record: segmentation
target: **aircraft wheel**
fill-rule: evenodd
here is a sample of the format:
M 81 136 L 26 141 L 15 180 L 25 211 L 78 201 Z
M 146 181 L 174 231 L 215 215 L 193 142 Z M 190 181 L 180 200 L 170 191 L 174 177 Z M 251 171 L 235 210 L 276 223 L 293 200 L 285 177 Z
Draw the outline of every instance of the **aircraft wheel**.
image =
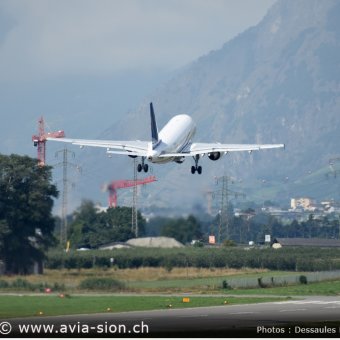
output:
M 138 172 L 141 172 L 142 170 L 142 165 L 140 164 L 138 164 L 137 169 Z
M 195 166 L 192 166 L 191 169 L 191 173 L 194 174 L 195 174 L 196 170 Z
M 201 174 L 202 172 L 202 166 L 198 166 L 197 170 L 198 174 Z
M 148 167 L 149 169 L 148 164 L 144 164 L 143 169 L 146 174 L 148 171 Z

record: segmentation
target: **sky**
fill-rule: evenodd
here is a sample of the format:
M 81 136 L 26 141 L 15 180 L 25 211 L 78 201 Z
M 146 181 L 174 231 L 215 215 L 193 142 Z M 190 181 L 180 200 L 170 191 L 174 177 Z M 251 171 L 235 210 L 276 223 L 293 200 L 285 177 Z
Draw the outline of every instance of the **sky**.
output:
M 121 118 L 124 113 L 135 109 L 144 98 L 152 93 L 177 70 L 187 65 L 203 55 L 220 48 L 229 40 L 260 21 L 275 0 L 80 0 L 0 0 L 0 122 L 0 153 L 8 154 L 12 153 L 27 154 L 34 157 L 35 151 L 31 144 L 31 136 L 37 129 L 37 120 L 43 115 L 50 131 L 64 129 L 67 136 L 82 138 L 96 138 L 109 126 Z
M 250 26 L 256 25 L 262 18 L 274 0 L 122 0 L 0 0 L 0 66 L 1 82 L 10 82 L 44 80 L 65 75 L 80 75 L 99 76 L 137 70 L 174 70 L 213 50 L 220 48 L 223 44 Z

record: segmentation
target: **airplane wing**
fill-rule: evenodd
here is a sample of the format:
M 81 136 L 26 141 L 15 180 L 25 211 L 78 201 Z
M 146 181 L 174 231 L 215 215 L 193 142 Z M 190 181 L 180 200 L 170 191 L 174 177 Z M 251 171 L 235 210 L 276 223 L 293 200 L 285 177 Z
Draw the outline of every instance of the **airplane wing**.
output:
M 286 146 L 283 144 L 233 144 L 211 143 L 192 143 L 187 146 L 182 152 L 178 153 L 163 154 L 161 157 L 185 157 L 199 155 L 207 154 L 215 152 L 219 152 L 223 153 L 245 151 L 249 151 L 247 152 L 263 150 L 266 149 L 283 148 Z
M 106 148 L 108 153 L 113 153 L 134 156 L 146 156 L 147 154 L 148 146 L 150 142 L 144 141 L 123 141 L 101 140 L 91 140 L 79 139 L 61 138 L 57 138 L 47 137 L 47 140 L 69 143 L 82 147 L 86 146 Z
M 247 151 L 256 151 L 264 149 L 284 148 L 284 144 L 231 144 L 211 143 L 194 143 L 190 145 L 190 153 L 198 154 L 202 153 L 202 154 L 214 152 L 226 152 Z

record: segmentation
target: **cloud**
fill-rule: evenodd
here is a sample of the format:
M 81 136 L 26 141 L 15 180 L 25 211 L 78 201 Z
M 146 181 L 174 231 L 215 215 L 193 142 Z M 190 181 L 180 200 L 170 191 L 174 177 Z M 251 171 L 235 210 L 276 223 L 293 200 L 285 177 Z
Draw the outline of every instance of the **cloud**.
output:
M 2 80 L 26 79 L 56 76 L 67 74 L 108 74 L 126 70 L 157 68 L 175 69 L 220 46 L 242 30 L 258 22 L 274 0 L 212 0 L 93 0 L 1 0 L 0 7 L 0 70 Z

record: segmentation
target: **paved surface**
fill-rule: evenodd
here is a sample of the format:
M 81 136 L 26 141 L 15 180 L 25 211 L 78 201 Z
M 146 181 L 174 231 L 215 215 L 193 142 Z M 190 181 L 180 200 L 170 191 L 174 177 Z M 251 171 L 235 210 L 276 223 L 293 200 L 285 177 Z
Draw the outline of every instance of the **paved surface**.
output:
M 237 336 L 257 337 L 270 336 L 304 336 L 316 333 L 320 336 L 340 336 L 340 297 L 309 297 L 302 300 L 241 305 L 224 305 L 226 306 L 166 310 L 122 313 L 111 313 L 87 315 L 80 315 L 9 320 L 13 328 L 12 336 L 17 334 L 18 324 L 52 324 L 58 327 L 64 324 L 74 327 L 74 332 L 66 334 L 71 337 L 72 334 L 85 335 L 90 331 L 90 335 L 104 336 L 123 335 L 156 336 L 226 336 L 230 335 Z M 60 336 L 61 328 L 56 328 L 53 336 Z M 118 333 L 117 327 L 123 323 L 122 333 Z M 86 330 L 85 325 L 89 326 L 90 330 Z

